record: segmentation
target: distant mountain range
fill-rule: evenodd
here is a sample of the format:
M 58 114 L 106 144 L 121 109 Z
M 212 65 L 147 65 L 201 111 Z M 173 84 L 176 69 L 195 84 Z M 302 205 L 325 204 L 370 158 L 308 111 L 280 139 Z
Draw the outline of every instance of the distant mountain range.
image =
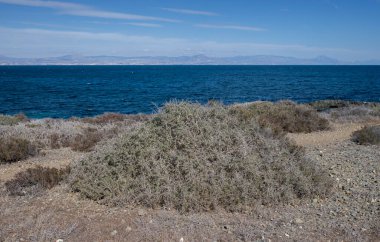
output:
M 69 55 L 57 57 L 41 58 L 15 58 L 3 56 L 0 55 L 0 65 L 380 65 L 380 60 L 358 61 L 351 62 L 343 61 L 324 56 L 319 56 L 315 58 L 306 59 L 291 57 L 265 55 L 247 56 L 223 57 L 209 57 L 204 55 L 184 56 L 173 57 L 161 56 L 129 57 L 107 56 L 83 56 Z

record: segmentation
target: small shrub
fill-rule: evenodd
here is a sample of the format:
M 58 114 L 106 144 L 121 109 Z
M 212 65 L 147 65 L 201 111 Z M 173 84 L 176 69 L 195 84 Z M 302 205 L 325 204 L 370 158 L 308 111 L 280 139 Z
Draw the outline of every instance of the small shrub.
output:
M 54 133 L 49 136 L 50 142 L 50 148 L 55 149 L 57 149 L 61 147 L 60 140 L 60 135 L 58 133 Z
M 373 105 L 372 110 L 372 114 L 375 116 L 380 116 L 380 103 L 375 103 L 378 105 Z
M 6 140 L 2 138 L 0 140 L 0 163 L 14 162 L 22 160 L 28 158 L 29 156 L 33 156 L 37 154 L 37 149 L 35 145 L 31 144 L 28 140 L 17 138 L 10 138 Z
M 161 207 L 174 208 L 182 212 L 211 210 L 222 208 L 228 211 L 237 211 L 248 210 L 257 203 L 266 204 L 285 203 L 292 200 L 307 197 L 327 195 L 332 185 L 327 173 L 311 160 L 305 158 L 304 151 L 283 137 L 273 135 L 270 130 L 261 128 L 256 122 L 242 122 L 237 115 L 232 115 L 227 107 L 220 105 L 204 106 L 186 103 L 169 103 L 152 119 L 119 137 L 115 142 L 99 149 L 85 158 L 73 164 L 70 182 L 72 189 L 86 197 L 109 205 L 122 205 L 126 204 L 150 207 Z
M 250 122 L 255 119 L 261 126 L 271 128 L 276 133 L 286 132 L 295 133 L 306 133 L 329 129 L 329 122 L 324 118 L 320 117 L 316 111 L 305 105 L 298 105 L 290 101 L 282 101 L 277 103 L 265 102 L 258 102 L 243 106 L 236 106 L 231 109 L 233 115 L 237 115 L 244 122 Z
M 25 171 L 16 174 L 16 176 L 12 180 L 5 182 L 6 189 L 10 195 L 15 196 L 31 195 L 35 195 L 43 191 L 43 190 L 50 189 L 56 185 L 68 176 L 70 170 L 69 167 L 62 169 L 41 167 L 40 165 L 35 168 L 30 168 Z
M 96 129 L 92 128 L 88 128 L 84 130 L 82 134 L 78 134 L 70 144 L 69 146 L 75 151 L 86 152 L 91 151 L 98 142 L 102 140 L 103 136 L 101 132 L 100 132 Z
M 362 130 L 355 131 L 352 135 L 352 140 L 357 143 L 361 145 L 380 145 L 380 125 L 376 126 L 367 127 L 369 126 L 367 126 L 361 129 Z
M 0 125 L 15 125 L 21 122 L 27 121 L 29 119 L 22 113 L 12 116 L 8 115 L 1 115 L 0 113 Z

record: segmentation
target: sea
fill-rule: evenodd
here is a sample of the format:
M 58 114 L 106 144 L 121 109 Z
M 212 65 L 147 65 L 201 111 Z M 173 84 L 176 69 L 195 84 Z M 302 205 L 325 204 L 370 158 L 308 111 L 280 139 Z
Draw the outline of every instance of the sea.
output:
M 42 118 L 46 117 L 57 118 L 80 117 L 99 115 L 105 112 L 116 112 L 128 114 L 147 113 L 154 113 L 168 101 L 185 101 L 205 103 L 211 100 L 216 100 L 226 104 L 249 102 L 260 100 L 273 101 L 286 99 L 302 103 L 325 99 L 336 99 L 375 102 L 380 102 L 380 66 L 0 66 L 0 114 L 15 114 L 21 112 L 32 118 Z

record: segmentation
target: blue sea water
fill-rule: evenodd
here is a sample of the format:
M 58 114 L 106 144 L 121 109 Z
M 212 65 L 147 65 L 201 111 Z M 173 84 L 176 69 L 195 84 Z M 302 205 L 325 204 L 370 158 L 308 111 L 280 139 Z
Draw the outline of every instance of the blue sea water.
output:
M 56 117 L 65 118 L 73 116 L 81 117 L 97 115 L 105 112 L 138 113 L 152 113 L 165 102 L 172 100 L 184 100 L 205 103 L 209 100 L 218 100 L 226 104 L 259 100 L 267 100 L 274 101 L 284 99 L 289 99 L 299 102 L 307 102 L 324 99 L 339 99 L 365 101 L 380 101 L 380 66 L 0 66 L 0 113 L 11 114 L 22 112 L 33 118 L 50 117 Z

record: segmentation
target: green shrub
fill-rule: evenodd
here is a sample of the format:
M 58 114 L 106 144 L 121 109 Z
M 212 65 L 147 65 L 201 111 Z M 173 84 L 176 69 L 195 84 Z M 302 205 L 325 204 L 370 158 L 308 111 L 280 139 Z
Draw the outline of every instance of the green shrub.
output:
M 0 125 L 13 125 L 17 124 L 21 122 L 27 121 L 29 119 L 23 114 L 22 113 L 12 116 L 8 115 L 4 115 L 0 114 Z
M 367 126 L 363 128 L 360 130 L 354 132 L 352 136 L 352 140 L 357 143 L 363 145 L 380 145 L 380 125 L 376 126 L 367 127 L 369 126 Z
M 73 164 L 70 184 L 73 190 L 88 198 L 110 205 L 129 204 L 150 207 L 161 207 L 174 208 L 182 212 L 195 211 L 204 211 L 222 208 L 228 211 L 240 211 L 249 209 L 257 203 L 281 203 L 300 198 L 326 195 L 331 188 L 331 181 L 326 173 L 314 162 L 305 158 L 304 151 L 291 143 L 283 137 L 275 136 L 267 129 L 262 129 L 254 122 L 241 122 L 237 116 L 231 114 L 228 108 L 220 105 L 214 105 L 210 107 L 186 103 L 168 103 L 153 119 L 126 133 L 111 145 L 99 148 L 96 152 Z
M 295 133 L 306 133 L 329 129 L 329 122 L 324 118 L 320 117 L 316 111 L 305 105 L 298 105 L 289 101 L 282 101 L 277 103 L 265 102 L 257 102 L 243 106 L 236 106 L 231 108 L 232 114 L 236 115 L 244 122 L 250 122 L 255 119 L 262 127 L 269 127 L 276 133 L 286 132 Z
M 33 156 L 37 154 L 37 149 L 35 145 L 31 144 L 28 140 L 17 138 L 10 138 L 8 139 L 0 138 L 0 163 L 14 162 L 22 160 L 28 158 L 29 156 Z
M 10 195 L 14 196 L 31 195 L 35 195 L 46 189 L 50 189 L 56 185 L 68 176 L 70 169 L 68 168 L 61 169 L 53 168 L 49 168 L 38 166 L 35 168 L 30 168 L 25 171 L 16 174 L 16 176 L 12 180 L 5 182 L 6 189 Z

